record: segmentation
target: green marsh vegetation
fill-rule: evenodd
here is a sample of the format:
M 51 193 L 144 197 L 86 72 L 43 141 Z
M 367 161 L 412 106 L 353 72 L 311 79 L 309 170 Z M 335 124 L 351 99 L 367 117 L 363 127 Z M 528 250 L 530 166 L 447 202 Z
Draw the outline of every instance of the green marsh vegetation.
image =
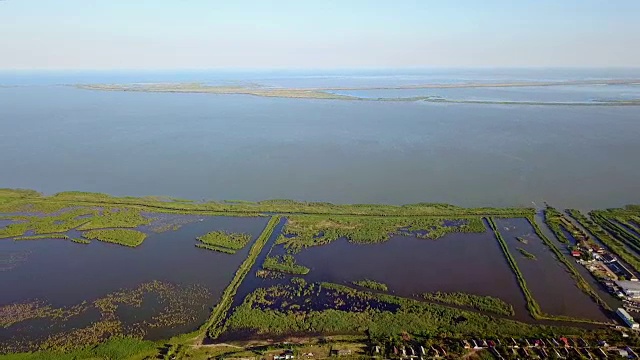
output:
M 81 238 L 71 238 L 71 241 L 80 244 L 90 244 L 91 242 L 89 240 Z
M 284 278 L 285 275 L 282 273 L 277 271 L 273 271 L 269 270 L 260 269 L 256 271 L 256 277 L 264 279 L 279 279 Z
M 614 209 L 591 211 L 589 214 L 592 220 L 602 228 L 609 232 L 614 237 L 622 242 L 628 247 L 632 249 L 636 254 L 640 255 L 640 236 L 638 235 L 638 231 L 632 224 L 638 213 L 633 211 L 634 207 L 628 207 L 624 209 Z
M 520 217 L 536 213 L 533 208 L 464 208 L 446 204 L 422 203 L 402 205 L 354 204 L 339 205 L 321 202 L 302 202 L 290 200 L 270 200 L 255 202 L 230 203 L 226 202 L 207 202 L 199 203 L 179 201 L 160 201 L 154 198 L 114 197 L 106 194 L 81 192 L 64 192 L 49 196 L 44 196 L 32 190 L 0 189 L 0 213 L 24 212 L 50 214 L 73 207 L 81 207 L 85 211 L 97 208 L 126 208 L 149 212 L 185 214 L 220 215 L 254 216 L 266 213 L 289 214 L 361 215 L 366 216 L 432 216 L 457 218 L 471 216 Z
M 10 218 L 16 222 L 0 229 L 0 238 L 18 237 L 24 235 L 27 231 L 31 231 L 37 235 L 47 234 L 64 233 L 85 223 L 87 220 L 80 217 L 91 215 L 94 211 L 85 209 L 68 209 L 57 214 L 53 214 L 48 216 L 36 215 L 29 216 L 27 215 L 17 215 Z
M 0 360 L 56 360 L 101 359 L 114 359 L 139 360 L 152 357 L 156 355 L 158 351 L 158 344 L 154 342 L 131 337 L 116 336 L 100 344 L 88 346 L 66 352 L 63 352 L 54 350 L 0 355 Z
M 212 339 L 216 339 L 224 330 L 226 324 L 224 320 L 233 303 L 233 299 L 240 285 L 254 264 L 281 219 L 281 216 L 273 216 L 269 221 L 261 234 L 251 247 L 247 257 L 236 272 L 230 284 L 225 289 L 222 295 L 219 303 L 215 306 L 209 319 L 200 329 L 193 333 L 183 335 L 180 340 L 185 339 L 190 340 L 203 338 L 205 332 Z
M 142 216 L 139 210 L 128 208 L 109 208 L 104 210 L 100 213 L 85 219 L 86 222 L 76 229 L 81 231 L 108 228 L 135 228 L 143 225 L 147 225 L 151 223 L 152 219 Z
M 487 296 L 483 296 L 460 292 L 434 292 L 421 294 L 423 298 L 430 301 L 434 301 L 443 303 L 469 307 L 481 311 L 494 313 L 502 315 L 511 316 L 515 314 L 513 306 L 496 297 Z
M 196 238 L 200 243 L 195 245 L 198 247 L 205 248 L 211 250 L 234 254 L 239 250 L 245 247 L 251 239 L 250 234 L 238 233 L 230 233 L 222 231 L 213 231 Z
M 144 233 L 136 230 L 126 229 L 107 229 L 103 230 L 92 230 L 83 232 L 82 236 L 87 239 L 92 240 L 96 240 L 132 247 L 137 247 L 143 242 L 147 235 Z
M 266 258 L 262 266 L 264 270 L 269 270 L 278 271 L 291 274 L 304 275 L 309 273 L 310 269 L 307 267 L 297 264 L 295 258 L 291 255 L 287 254 L 282 256 L 270 256 Z
M 68 236 L 64 234 L 45 234 L 41 235 L 25 236 L 16 237 L 13 239 L 17 241 L 22 240 L 29 240 L 50 239 L 69 239 L 69 236 Z
M 96 229 L 103 229 L 98 231 L 112 231 L 103 228 L 131 228 L 148 224 L 152 221 L 142 216 L 139 210 L 131 209 L 108 209 L 102 210 L 95 208 L 79 208 L 75 206 L 67 209 L 56 209 L 53 214 L 37 213 L 30 215 L 22 215 L 9 216 L 10 220 L 17 221 L 0 230 L 0 238 L 12 237 L 16 240 L 59 239 L 71 239 L 66 233 L 74 229 L 81 231 Z M 123 242 L 127 243 L 132 233 L 122 232 Z M 24 235 L 30 230 L 36 235 Z M 116 239 L 114 243 L 122 243 Z
M 520 247 L 518 247 L 517 250 L 526 258 L 532 260 L 537 260 L 536 256 L 535 255 Z
M 383 283 L 368 279 L 363 279 L 365 280 L 353 281 L 352 283 L 357 286 L 368 288 L 374 290 L 387 292 L 389 290 L 387 285 Z
M 198 243 L 194 245 L 196 246 L 196 247 L 209 250 L 228 254 L 232 255 L 236 254 L 237 251 L 232 249 L 207 244 L 199 243 Z
M 8 328 L 28 320 L 37 319 L 45 319 L 54 324 L 62 324 L 73 318 L 86 314 L 90 311 L 98 311 L 100 318 L 83 327 L 70 329 L 61 328 L 45 338 L 28 340 L 10 339 L 0 344 L 0 353 L 14 351 L 40 351 L 59 352 L 74 351 L 99 344 L 112 338 L 127 336 L 142 338 L 150 329 L 167 328 L 188 324 L 196 320 L 199 311 L 211 296 L 207 288 L 197 285 L 183 286 L 157 281 L 152 281 L 138 286 L 132 289 L 122 289 L 108 294 L 101 298 L 67 307 L 55 307 L 40 301 L 34 301 L 0 306 L 0 326 Z M 138 308 L 142 306 L 147 296 L 153 296 L 160 306 L 155 309 L 151 318 L 140 321 L 130 326 L 124 326 L 118 315 L 118 309 L 123 306 Z
M 411 233 L 421 238 L 438 239 L 449 233 L 460 232 L 484 232 L 486 229 L 480 217 L 454 218 L 424 217 L 400 217 L 330 216 L 306 216 L 297 215 L 289 217 L 282 236 L 278 239 L 278 244 L 283 244 L 292 252 L 299 251 L 306 247 L 326 244 L 343 237 L 354 243 L 376 243 L 388 240 L 392 234 L 400 234 Z
M 564 217 L 562 213 L 558 211 L 554 208 L 547 206 L 544 211 L 544 217 L 546 225 L 549 227 L 559 241 L 565 244 L 571 243 L 562 230 L 563 226 L 562 224 L 562 220 Z
M 249 295 L 228 320 L 228 331 L 253 332 L 266 335 L 307 334 L 361 334 L 366 332 L 372 338 L 385 339 L 403 333 L 417 336 L 430 337 L 446 334 L 456 337 L 461 337 L 480 334 L 490 337 L 495 336 L 532 336 L 551 333 L 576 334 L 583 333 L 582 329 L 568 328 L 555 328 L 537 325 L 530 325 L 506 319 L 496 318 L 475 312 L 452 308 L 442 305 L 388 295 L 361 291 L 341 285 L 325 283 L 279 285 L 266 288 L 259 288 Z M 313 299 L 322 303 L 308 304 L 308 299 Z

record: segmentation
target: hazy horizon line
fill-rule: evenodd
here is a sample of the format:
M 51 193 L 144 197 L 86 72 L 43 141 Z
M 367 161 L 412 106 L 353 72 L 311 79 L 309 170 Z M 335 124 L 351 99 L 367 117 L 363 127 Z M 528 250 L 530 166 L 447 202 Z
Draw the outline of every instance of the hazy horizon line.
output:
M 316 67 L 258 67 L 254 68 L 226 67 L 196 68 L 0 68 L 0 72 L 115 72 L 119 71 L 124 72 L 154 72 L 177 71 L 193 72 L 206 71 L 227 71 L 231 72 L 254 71 L 261 71 L 265 72 L 278 71 L 375 71 L 393 70 L 396 71 L 400 70 L 404 71 L 455 70 L 640 70 L 640 65 L 636 66 L 532 66 L 464 66 L 466 67 L 454 66 L 450 67 L 442 66 L 408 67 L 334 67 L 330 68 Z

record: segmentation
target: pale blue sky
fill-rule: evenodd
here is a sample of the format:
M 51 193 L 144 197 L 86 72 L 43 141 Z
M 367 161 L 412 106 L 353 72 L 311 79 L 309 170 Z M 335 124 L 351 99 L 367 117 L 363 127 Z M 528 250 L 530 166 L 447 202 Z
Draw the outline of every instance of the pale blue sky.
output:
M 437 0 L 289 0 L 6 0 L 0 2 L 0 69 L 108 69 L 270 68 L 431 67 L 524 67 L 531 66 L 564 67 L 640 67 L 640 0 Z

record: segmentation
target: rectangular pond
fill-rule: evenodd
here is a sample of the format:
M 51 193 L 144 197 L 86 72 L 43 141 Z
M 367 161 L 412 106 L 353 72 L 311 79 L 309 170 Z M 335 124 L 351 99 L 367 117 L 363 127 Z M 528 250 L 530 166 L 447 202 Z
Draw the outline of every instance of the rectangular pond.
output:
M 409 297 L 427 292 L 464 292 L 497 297 L 514 306 L 517 318 L 522 320 L 529 319 L 524 300 L 516 281 L 491 233 L 459 233 L 449 234 L 437 240 L 421 239 L 410 236 L 392 236 L 388 241 L 372 244 L 355 244 L 344 239 L 340 239 L 326 245 L 307 248 L 295 255 L 297 262 L 312 269 L 304 280 L 311 281 L 345 283 L 366 279 L 373 280 L 387 284 L 390 291 L 398 296 Z M 283 248 L 275 248 L 274 253 L 282 252 Z
M 537 235 L 528 220 L 523 218 L 515 219 L 495 219 L 496 226 L 503 237 L 509 249 L 525 279 L 527 285 L 533 296 L 540 306 L 543 312 L 555 315 L 561 315 L 603 321 L 607 321 L 607 317 L 595 302 L 578 287 L 565 266 L 557 260 L 555 256 Z M 520 248 L 533 255 L 536 259 L 529 259 L 517 249 Z

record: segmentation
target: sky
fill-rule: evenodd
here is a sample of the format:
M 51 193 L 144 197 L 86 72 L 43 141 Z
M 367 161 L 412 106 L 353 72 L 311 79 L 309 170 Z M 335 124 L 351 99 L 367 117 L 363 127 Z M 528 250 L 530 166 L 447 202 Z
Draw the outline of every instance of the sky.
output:
M 517 67 L 640 67 L 640 0 L 436 0 L 120 0 L 0 0 L 0 69 L 149 69 L 286 68 L 315 69 L 332 68 Z

